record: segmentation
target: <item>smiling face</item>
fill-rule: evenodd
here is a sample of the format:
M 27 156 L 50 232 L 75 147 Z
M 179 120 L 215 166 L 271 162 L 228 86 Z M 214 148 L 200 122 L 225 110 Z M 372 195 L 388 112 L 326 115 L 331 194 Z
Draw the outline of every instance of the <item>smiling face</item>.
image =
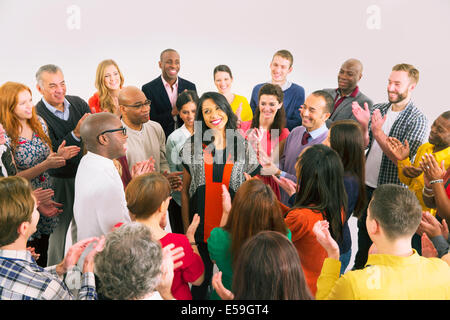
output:
M 215 73 L 214 78 L 214 82 L 219 92 L 223 94 L 226 93 L 230 92 L 231 89 L 232 79 L 229 73 L 224 71 L 219 71 Z
M 180 110 L 179 115 L 181 119 L 182 119 L 186 127 L 191 128 L 195 127 L 194 126 L 195 117 L 196 111 L 197 108 L 195 103 L 191 101 L 183 105 Z
M 112 64 L 105 67 L 104 74 L 104 82 L 106 87 L 110 90 L 116 90 L 120 89 L 121 81 L 119 72 L 115 66 L 115 65 Z
M 439 148 L 447 148 L 450 144 L 450 120 L 446 119 L 442 116 L 439 116 L 432 124 L 430 132 L 428 141 L 432 144 Z
M 177 78 L 178 73 L 180 69 L 180 58 L 179 54 L 175 51 L 166 51 L 166 52 L 162 54 L 161 61 L 159 62 L 159 66 L 162 72 L 162 75 L 164 79 L 168 82 L 175 82 Z
M 228 120 L 228 117 L 224 111 L 211 99 L 206 99 L 202 105 L 202 113 L 204 121 L 207 127 L 211 129 L 221 131 L 225 130 L 226 125 Z
M 279 102 L 276 96 L 272 95 L 261 94 L 259 101 L 260 121 L 263 120 L 273 120 L 275 117 L 277 112 L 282 106 L 282 102 Z
M 46 72 L 42 72 L 41 76 L 41 80 L 39 82 L 37 86 L 38 91 L 42 94 L 45 100 L 51 105 L 55 107 L 59 107 L 63 106 L 64 101 L 66 92 L 66 87 L 64 77 L 61 71 L 57 71 L 56 73 Z
M 412 91 L 415 87 L 416 84 L 410 80 L 407 72 L 403 71 L 392 71 L 389 77 L 387 90 L 388 94 L 388 98 L 389 102 L 394 103 L 399 103 L 407 99 L 409 100 Z
M 281 85 L 285 83 L 286 81 L 287 76 L 292 70 L 291 61 L 278 55 L 275 55 L 270 65 L 271 75 L 272 79 L 272 83 Z
M 15 108 L 14 107 L 14 112 L 20 122 L 22 120 L 27 120 L 32 118 L 32 114 L 33 108 L 32 98 L 30 92 L 27 90 L 22 90 L 18 95 L 18 102 Z
M 338 75 L 338 86 L 341 91 L 345 93 L 353 91 L 357 85 L 362 76 L 361 70 L 361 66 L 356 63 L 346 62 L 342 65 Z
M 311 94 L 306 99 L 300 110 L 301 115 L 302 119 L 302 124 L 308 132 L 315 130 L 321 127 L 325 122 L 328 118 L 330 114 L 326 110 L 326 103 L 324 98 L 320 96 L 316 96 Z

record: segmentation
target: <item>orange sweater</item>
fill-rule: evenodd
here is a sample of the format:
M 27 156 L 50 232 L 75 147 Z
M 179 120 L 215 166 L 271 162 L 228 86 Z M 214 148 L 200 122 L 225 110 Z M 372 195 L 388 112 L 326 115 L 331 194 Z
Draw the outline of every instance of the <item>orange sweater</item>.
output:
M 324 261 L 327 257 L 327 253 L 323 247 L 317 242 L 315 235 L 312 230 L 316 221 L 324 220 L 320 212 L 305 208 L 298 208 L 289 212 L 285 219 L 285 223 L 292 233 L 292 241 L 296 248 L 299 255 L 305 277 L 309 287 L 313 296 L 315 296 L 317 289 L 317 280 L 321 272 L 322 266 Z

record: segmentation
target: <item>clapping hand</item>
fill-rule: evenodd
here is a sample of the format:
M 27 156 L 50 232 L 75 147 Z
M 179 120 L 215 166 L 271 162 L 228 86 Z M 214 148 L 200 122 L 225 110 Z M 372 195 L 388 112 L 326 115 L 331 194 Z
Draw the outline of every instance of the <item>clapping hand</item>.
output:
M 313 228 L 313 231 L 316 236 L 316 238 L 320 245 L 327 251 L 328 257 L 334 259 L 339 260 L 340 253 L 338 244 L 332 237 L 329 231 L 329 222 L 325 220 L 321 220 L 316 222 Z
M 57 153 L 57 155 L 65 159 L 66 160 L 68 160 L 72 158 L 77 155 L 80 151 L 81 150 L 80 147 L 76 146 L 64 146 L 66 145 L 66 141 L 64 140 L 60 145 L 58 148 Z
M 279 178 L 274 175 L 273 176 L 274 179 L 282 189 L 290 196 L 291 196 L 297 192 L 297 183 L 296 183 L 289 179 L 284 177 L 281 177 Z
M 387 142 L 387 146 L 390 151 L 397 161 L 401 161 L 407 159 L 409 156 L 410 148 L 407 140 L 405 140 L 405 144 L 403 145 L 399 140 L 394 137 L 388 137 Z

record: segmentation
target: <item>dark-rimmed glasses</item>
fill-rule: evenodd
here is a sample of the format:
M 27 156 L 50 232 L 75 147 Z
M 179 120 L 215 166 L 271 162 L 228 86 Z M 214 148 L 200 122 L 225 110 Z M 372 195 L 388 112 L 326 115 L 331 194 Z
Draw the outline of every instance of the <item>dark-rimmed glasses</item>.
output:
M 100 133 L 97 137 L 97 139 L 102 135 L 106 133 L 121 131 L 122 131 L 122 135 L 125 136 L 126 134 L 126 128 L 122 126 L 122 127 L 115 129 L 106 130 Z
M 141 103 L 138 103 L 131 105 L 120 104 L 126 107 L 136 108 L 140 108 L 146 105 L 150 106 L 151 104 L 151 100 L 148 99 L 146 100 L 145 101 Z

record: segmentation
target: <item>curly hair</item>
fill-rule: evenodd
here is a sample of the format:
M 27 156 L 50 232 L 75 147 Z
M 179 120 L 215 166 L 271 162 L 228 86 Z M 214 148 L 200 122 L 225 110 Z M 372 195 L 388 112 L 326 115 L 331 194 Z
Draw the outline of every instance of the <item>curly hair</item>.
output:
M 131 222 L 120 227 L 107 235 L 104 249 L 95 256 L 95 273 L 99 279 L 101 284 L 99 290 L 100 293 L 109 298 L 115 300 L 131 300 L 140 299 L 154 291 L 159 282 L 160 278 L 162 258 L 162 250 L 159 243 L 152 240 L 152 236 L 149 228 L 142 224 L 137 222 Z

